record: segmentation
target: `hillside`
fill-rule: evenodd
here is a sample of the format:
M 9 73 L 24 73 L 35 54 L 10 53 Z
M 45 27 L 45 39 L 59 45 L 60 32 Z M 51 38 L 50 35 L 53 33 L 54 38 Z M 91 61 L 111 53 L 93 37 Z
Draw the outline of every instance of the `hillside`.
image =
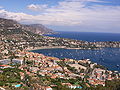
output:
M 101 48 L 108 47 L 120 47 L 120 42 L 91 42 L 76 40 L 69 39 L 63 38 L 58 38 L 45 36 L 39 35 L 42 34 L 47 33 L 47 34 L 52 32 L 52 30 L 48 29 L 42 25 L 36 25 L 38 24 L 32 25 L 22 25 L 15 21 L 7 19 L 0 18 L 0 52 L 6 50 L 10 50 L 27 49 L 38 49 L 42 47 L 51 47 L 49 48 L 62 47 L 72 49 L 94 49 L 98 48 L 96 49 L 103 47 Z
M 53 33 L 53 30 L 49 29 L 44 26 L 40 24 L 35 24 L 27 25 L 21 24 L 16 21 L 13 20 L 0 18 L 0 28 L 1 32 L 3 30 L 11 30 L 15 29 L 13 30 L 18 29 L 29 31 L 36 34 L 46 34 Z
M 23 29 L 28 31 L 32 31 L 33 33 L 40 34 L 48 34 L 53 33 L 53 30 L 47 28 L 41 24 L 33 24 L 29 25 L 24 25 Z

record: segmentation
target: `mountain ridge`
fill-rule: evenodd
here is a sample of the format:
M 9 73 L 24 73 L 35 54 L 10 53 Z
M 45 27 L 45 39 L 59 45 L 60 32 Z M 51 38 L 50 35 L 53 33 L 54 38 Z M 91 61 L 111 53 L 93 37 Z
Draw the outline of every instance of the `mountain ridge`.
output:
M 7 30 L 20 29 L 32 32 L 33 33 L 42 35 L 40 34 L 48 34 L 53 33 L 53 30 L 49 29 L 43 25 L 41 24 L 29 24 L 31 25 L 27 24 L 21 24 L 14 20 L 10 19 L 8 19 L 0 18 L 0 30 Z

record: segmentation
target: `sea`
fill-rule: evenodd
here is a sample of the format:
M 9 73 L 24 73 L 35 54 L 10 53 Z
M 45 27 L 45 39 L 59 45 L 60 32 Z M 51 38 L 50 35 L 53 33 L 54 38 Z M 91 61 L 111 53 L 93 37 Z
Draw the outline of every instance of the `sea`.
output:
M 100 64 L 108 68 L 108 70 L 110 70 L 119 71 L 120 73 L 120 48 L 105 48 L 98 50 L 86 50 L 70 49 L 61 49 L 57 48 L 55 49 L 46 49 L 34 50 L 31 52 L 41 53 L 47 56 L 49 56 L 61 58 L 69 58 L 77 60 L 86 59 L 90 59 L 92 62 Z M 46 35 L 47 36 L 53 37 L 57 37 L 73 39 L 79 40 L 92 42 L 99 41 L 120 41 L 120 34 L 116 33 L 104 33 L 88 32 L 66 32 L 60 31 L 56 34 Z

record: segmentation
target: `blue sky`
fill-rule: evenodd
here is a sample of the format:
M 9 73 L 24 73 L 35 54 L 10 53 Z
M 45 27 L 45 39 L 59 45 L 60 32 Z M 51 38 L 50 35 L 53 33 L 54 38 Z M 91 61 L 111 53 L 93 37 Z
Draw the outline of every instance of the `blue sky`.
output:
M 120 0 L 0 0 L 0 17 L 11 19 L 13 19 L 21 23 L 30 24 L 42 24 L 57 31 L 71 31 L 90 32 L 109 32 L 120 33 Z

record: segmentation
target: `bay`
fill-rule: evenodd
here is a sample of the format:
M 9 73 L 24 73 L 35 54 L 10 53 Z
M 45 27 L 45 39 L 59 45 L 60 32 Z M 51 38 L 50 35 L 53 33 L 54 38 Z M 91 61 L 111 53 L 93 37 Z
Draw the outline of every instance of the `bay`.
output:
M 61 58 L 69 58 L 77 60 L 86 59 L 92 59 L 90 60 L 96 63 L 100 64 L 106 67 L 110 70 L 112 70 L 119 71 L 120 73 L 120 48 L 105 48 L 98 50 L 84 50 L 68 49 L 61 49 L 55 48 L 57 49 L 46 49 L 34 50 L 31 52 L 41 53 L 47 56 L 49 56 Z M 48 35 L 46 36 L 58 37 L 74 39 L 86 41 L 92 41 L 90 42 L 97 41 L 120 41 L 120 34 L 112 33 L 95 33 L 89 32 L 91 33 L 87 32 L 60 32 L 57 34 Z

